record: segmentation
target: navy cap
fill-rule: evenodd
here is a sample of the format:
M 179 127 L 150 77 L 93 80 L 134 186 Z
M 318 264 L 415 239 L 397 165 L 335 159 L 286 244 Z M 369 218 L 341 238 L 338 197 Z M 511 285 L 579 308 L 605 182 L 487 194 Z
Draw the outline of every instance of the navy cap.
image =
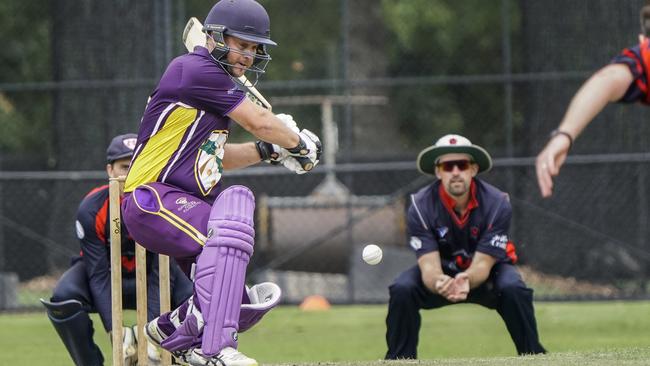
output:
M 110 163 L 120 159 L 130 157 L 133 155 L 137 140 L 137 135 L 132 133 L 127 133 L 129 134 L 120 135 L 113 138 L 111 142 L 106 151 L 107 155 L 107 162 Z

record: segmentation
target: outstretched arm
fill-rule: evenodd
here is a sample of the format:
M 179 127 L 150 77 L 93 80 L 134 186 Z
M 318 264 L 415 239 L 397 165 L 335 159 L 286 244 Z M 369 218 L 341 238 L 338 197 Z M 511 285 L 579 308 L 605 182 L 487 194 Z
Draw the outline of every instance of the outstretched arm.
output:
M 536 170 L 539 188 L 543 197 L 548 197 L 552 195 L 553 182 L 552 177 L 557 176 L 561 167 L 566 159 L 570 147 L 574 139 L 578 137 L 583 130 L 608 103 L 620 100 L 624 95 L 633 81 L 633 76 L 627 65 L 621 64 L 610 64 L 597 72 L 586 82 L 582 86 L 573 98 L 558 128 L 562 133 L 553 135 L 536 159 Z

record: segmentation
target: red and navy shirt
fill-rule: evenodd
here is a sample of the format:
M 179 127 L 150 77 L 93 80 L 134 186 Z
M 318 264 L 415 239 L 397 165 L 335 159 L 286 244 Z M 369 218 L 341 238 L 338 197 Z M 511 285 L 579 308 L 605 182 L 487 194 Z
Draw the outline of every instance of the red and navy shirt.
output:
M 646 104 L 650 104 L 650 41 L 648 38 L 636 46 L 625 49 L 611 61 L 611 63 L 624 64 L 628 66 L 634 78 L 635 79 L 619 102 L 629 103 L 640 102 Z
M 109 203 L 109 193 L 108 184 L 91 190 L 81 202 L 77 212 L 76 232 L 81 244 L 81 255 L 85 265 L 89 288 L 95 308 L 99 314 L 106 330 L 111 330 L 111 297 L 110 242 Z M 123 223 L 121 229 L 121 253 L 123 288 L 135 288 L 135 243 L 128 233 Z M 147 273 L 151 273 L 151 266 L 155 259 L 152 253 L 147 252 Z
M 423 188 L 411 196 L 411 204 L 407 214 L 408 230 L 410 237 L 409 243 L 418 258 L 427 253 L 439 251 L 444 271 L 454 273 L 467 269 L 470 265 L 475 252 L 480 252 L 491 256 L 502 262 L 516 263 L 517 259 L 513 244 L 508 235 L 512 211 L 508 195 L 489 184 L 475 178 L 470 185 L 470 199 L 467 210 L 463 216 L 459 216 L 454 210 L 454 201 L 444 190 L 439 180 Z
M 91 190 L 81 202 L 77 212 L 76 233 L 81 245 L 81 254 L 89 274 L 95 275 L 103 273 L 110 273 L 110 239 L 109 210 L 109 193 L 108 184 Z M 121 228 L 122 268 L 122 274 L 124 278 L 135 278 L 135 243 L 128 233 L 123 223 Z

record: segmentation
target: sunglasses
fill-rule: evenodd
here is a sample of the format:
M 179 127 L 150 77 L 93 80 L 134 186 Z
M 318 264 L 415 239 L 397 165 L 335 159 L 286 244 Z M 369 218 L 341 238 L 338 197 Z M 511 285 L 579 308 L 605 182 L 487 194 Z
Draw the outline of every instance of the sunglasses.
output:
M 446 172 L 452 172 L 455 166 L 461 171 L 464 171 L 468 169 L 472 163 L 471 161 L 467 160 L 451 160 L 453 161 L 448 161 L 437 163 L 436 166 Z

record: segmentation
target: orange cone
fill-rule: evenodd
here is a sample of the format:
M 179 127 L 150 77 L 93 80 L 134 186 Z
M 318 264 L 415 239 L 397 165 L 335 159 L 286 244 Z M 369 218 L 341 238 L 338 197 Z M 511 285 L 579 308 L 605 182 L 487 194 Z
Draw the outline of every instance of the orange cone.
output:
M 312 295 L 306 297 L 299 306 L 300 309 L 304 311 L 324 311 L 329 310 L 331 306 L 328 300 L 324 297 L 320 295 Z

